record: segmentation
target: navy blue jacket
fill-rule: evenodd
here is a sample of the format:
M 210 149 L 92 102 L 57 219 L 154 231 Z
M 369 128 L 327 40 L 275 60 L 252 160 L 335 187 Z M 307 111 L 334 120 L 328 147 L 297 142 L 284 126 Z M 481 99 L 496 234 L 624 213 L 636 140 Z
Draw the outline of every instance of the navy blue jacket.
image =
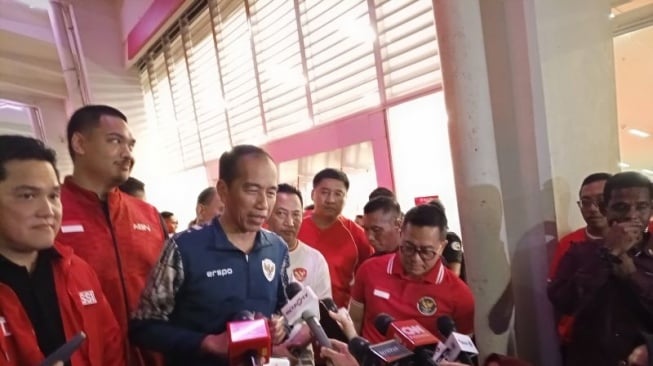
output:
M 218 334 L 225 331 L 227 322 L 238 312 L 244 310 L 261 313 L 268 317 L 279 310 L 286 302 L 285 288 L 288 283 L 287 270 L 289 259 L 287 246 L 279 236 L 266 230 L 260 230 L 256 237 L 254 248 L 249 254 L 243 253 L 228 240 L 217 218 L 210 224 L 198 230 L 192 230 L 176 235 L 168 241 L 157 266 L 153 270 L 130 325 L 130 339 L 137 345 L 164 353 L 168 365 L 227 365 L 226 360 L 217 360 L 200 354 L 199 350 L 202 339 L 209 334 Z

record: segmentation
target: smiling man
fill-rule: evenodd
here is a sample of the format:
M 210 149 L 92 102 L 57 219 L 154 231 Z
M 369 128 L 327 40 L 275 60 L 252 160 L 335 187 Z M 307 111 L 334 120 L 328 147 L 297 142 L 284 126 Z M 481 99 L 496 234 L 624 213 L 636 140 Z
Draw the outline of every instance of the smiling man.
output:
M 70 247 L 94 268 L 123 333 L 126 337 L 129 314 L 135 310 L 148 275 L 159 257 L 166 235 L 160 216 L 155 208 L 143 201 L 121 192 L 117 187 L 127 180 L 134 163 L 133 152 L 135 140 L 128 126 L 126 116 L 115 108 L 99 105 L 88 105 L 76 111 L 71 117 L 67 127 L 68 148 L 72 158 L 74 167 L 72 176 L 66 177 L 62 187 L 61 199 L 63 206 L 63 216 L 61 230 L 56 240 Z M 158 365 L 162 362 L 159 356 L 130 347 L 127 365 Z
M 441 258 L 442 251 L 446 242 L 447 220 L 443 210 L 432 205 L 421 205 L 408 210 L 402 224 L 399 250 L 393 254 L 370 258 L 362 264 L 356 275 L 350 306 L 350 315 L 358 332 L 372 343 L 376 343 L 385 339 L 374 326 L 375 316 L 385 312 L 397 320 L 413 319 L 437 336 L 436 319 L 443 315 L 452 316 L 460 333 L 473 333 L 474 309 L 474 300 L 471 291 L 463 281 L 443 265 Z
M 4 366 L 25 365 L 39 365 L 44 359 L 80 331 L 86 332 L 87 339 L 83 345 L 72 357 L 72 365 L 79 366 L 101 365 L 112 366 L 124 365 L 124 341 L 115 318 L 103 293 L 93 269 L 66 247 L 55 245 L 55 237 L 61 224 L 60 186 L 54 152 L 44 146 L 42 142 L 28 137 L 1 135 L 0 140 L 0 364 Z
M 228 365 L 226 325 L 236 313 L 246 310 L 268 317 L 274 345 L 281 344 L 286 334 L 282 319 L 277 313 L 286 302 L 285 288 L 288 282 L 288 248 L 279 236 L 261 228 L 275 205 L 277 193 L 277 165 L 263 149 L 249 145 L 240 145 L 221 155 L 217 190 L 225 206 L 223 214 L 201 228 L 180 233 L 169 240 L 159 261 L 151 275 L 131 324 L 130 335 L 132 340 L 145 347 L 165 353 L 167 365 L 219 366 Z

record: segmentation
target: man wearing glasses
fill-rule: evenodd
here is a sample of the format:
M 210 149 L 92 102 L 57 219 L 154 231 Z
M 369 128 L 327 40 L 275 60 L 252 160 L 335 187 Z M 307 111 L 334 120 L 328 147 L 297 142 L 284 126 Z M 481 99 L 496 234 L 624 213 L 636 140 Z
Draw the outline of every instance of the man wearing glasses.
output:
M 375 317 L 380 313 L 386 313 L 398 320 L 414 319 L 433 334 L 441 336 L 437 331 L 436 319 L 443 315 L 452 316 L 459 332 L 469 334 L 473 333 L 474 301 L 472 293 L 465 283 L 443 265 L 440 256 L 446 243 L 447 221 L 445 214 L 439 207 L 431 205 L 421 205 L 408 210 L 402 224 L 399 250 L 394 254 L 370 258 L 361 265 L 356 275 L 350 305 L 350 314 L 358 333 L 373 343 L 381 342 L 386 338 L 376 330 L 374 323 Z

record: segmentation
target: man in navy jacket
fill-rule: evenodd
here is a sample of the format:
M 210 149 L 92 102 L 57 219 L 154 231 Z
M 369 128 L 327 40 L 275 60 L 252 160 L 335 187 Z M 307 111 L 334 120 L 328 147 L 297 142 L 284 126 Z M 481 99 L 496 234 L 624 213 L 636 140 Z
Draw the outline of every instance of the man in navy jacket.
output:
M 220 179 L 217 188 L 225 207 L 224 214 L 199 230 L 183 232 L 168 241 L 143 293 L 139 308 L 135 313 L 130 328 L 130 337 L 135 344 L 165 353 L 168 365 L 226 365 L 227 341 L 226 324 L 238 312 L 244 310 L 260 313 L 269 318 L 274 345 L 281 343 L 286 334 L 282 318 L 275 315 L 286 302 L 285 287 L 288 283 L 287 270 L 289 263 L 287 247 L 279 236 L 260 228 L 269 216 L 276 200 L 277 184 L 276 166 L 270 156 L 258 147 L 241 145 L 222 155 L 220 162 Z

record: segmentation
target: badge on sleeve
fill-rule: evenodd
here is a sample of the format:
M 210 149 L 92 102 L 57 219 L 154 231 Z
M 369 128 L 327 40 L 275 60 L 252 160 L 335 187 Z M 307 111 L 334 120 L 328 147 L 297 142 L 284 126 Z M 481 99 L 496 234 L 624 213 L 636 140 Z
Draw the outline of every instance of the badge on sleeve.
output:
M 420 313 L 426 316 L 430 316 L 435 314 L 437 310 L 437 305 L 434 299 L 430 297 L 425 296 L 425 297 L 420 298 L 417 303 L 417 308 Z
M 265 258 L 262 262 L 262 268 L 264 275 L 269 282 L 271 282 L 274 278 L 276 270 L 276 264 L 271 260 L 267 258 Z

